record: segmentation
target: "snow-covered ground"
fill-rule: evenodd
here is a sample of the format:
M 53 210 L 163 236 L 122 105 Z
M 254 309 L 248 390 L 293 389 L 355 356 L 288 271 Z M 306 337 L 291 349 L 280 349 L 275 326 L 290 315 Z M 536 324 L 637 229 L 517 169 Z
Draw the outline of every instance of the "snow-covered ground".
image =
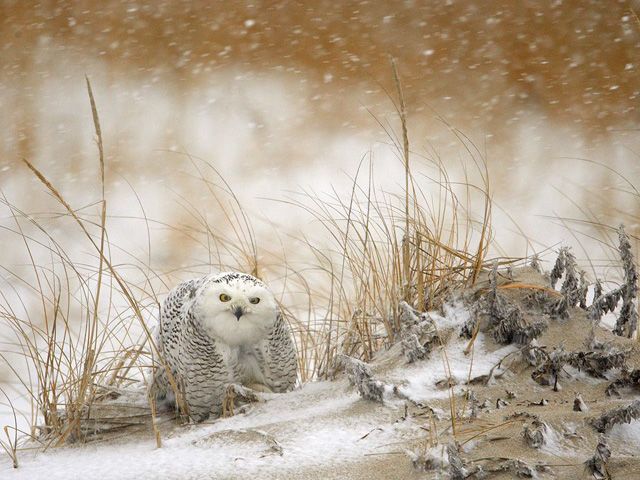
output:
M 421 419 L 404 418 L 404 401 L 389 392 L 383 405 L 361 399 L 345 378 L 334 381 L 312 382 L 293 392 L 285 394 L 263 394 L 265 401 L 249 405 L 247 412 L 228 418 L 211 420 L 199 425 L 175 426 L 169 420 L 161 425 L 163 447 L 158 449 L 151 430 L 144 434 L 85 445 L 72 446 L 40 452 L 26 450 L 19 453 L 20 468 L 13 470 L 7 457 L 0 466 L 1 478 L 65 480 L 92 478 L 150 479 L 175 478 L 281 478 L 287 474 L 312 478 L 314 470 L 323 471 L 326 479 L 332 476 L 329 467 L 349 469 L 366 460 L 368 456 L 404 452 L 396 446 L 425 437 Z M 447 378 L 449 370 L 458 381 L 486 374 L 495 363 L 515 347 L 505 347 L 493 352 L 487 351 L 482 334 L 476 339 L 473 356 L 462 353 L 467 342 L 456 334 L 444 350 L 436 349 L 427 360 L 408 367 L 403 363 L 385 375 L 385 381 L 404 385 L 401 392 L 419 403 L 447 397 L 447 390 L 436 387 L 436 383 Z M 448 310 L 449 316 L 432 315 L 440 328 L 458 328 L 467 316 L 459 306 Z M 443 357 L 445 349 L 448 366 Z M 342 478 L 337 473 L 331 478 Z

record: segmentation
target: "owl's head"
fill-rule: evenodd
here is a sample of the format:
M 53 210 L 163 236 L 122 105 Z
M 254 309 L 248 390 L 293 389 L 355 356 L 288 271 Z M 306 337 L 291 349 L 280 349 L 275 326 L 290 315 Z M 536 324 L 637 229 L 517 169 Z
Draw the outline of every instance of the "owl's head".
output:
M 196 293 L 193 307 L 195 316 L 207 333 L 218 340 L 232 346 L 255 344 L 266 337 L 276 321 L 279 308 L 274 296 L 261 281 L 250 275 L 236 272 L 226 272 L 213 277 L 203 284 Z

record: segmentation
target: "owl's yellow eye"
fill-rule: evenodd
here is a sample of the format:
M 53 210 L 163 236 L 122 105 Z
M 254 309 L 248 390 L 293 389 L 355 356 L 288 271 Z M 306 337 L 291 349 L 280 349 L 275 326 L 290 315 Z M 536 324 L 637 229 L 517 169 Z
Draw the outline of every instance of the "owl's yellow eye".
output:
M 221 295 L 220 293 L 219 299 L 223 302 L 227 302 L 231 300 L 231 297 L 228 295 L 224 293 L 222 293 Z
M 256 297 L 253 297 L 249 299 L 250 303 L 254 304 L 258 304 L 260 302 L 260 298 Z

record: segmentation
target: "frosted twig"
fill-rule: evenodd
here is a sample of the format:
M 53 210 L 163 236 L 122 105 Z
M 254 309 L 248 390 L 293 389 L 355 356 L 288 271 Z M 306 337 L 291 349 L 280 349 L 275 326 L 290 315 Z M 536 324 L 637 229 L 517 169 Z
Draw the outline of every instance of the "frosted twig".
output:
M 569 365 L 594 377 L 599 378 L 605 378 L 605 372 L 614 368 L 624 368 L 626 360 L 627 353 L 613 348 L 609 351 L 583 351 L 567 352 L 561 347 L 555 349 L 550 353 L 546 355 L 544 361 L 538 365 L 536 369 L 532 372 L 532 378 L 537 382 L 541 384 L 551 384 L 553 379 L 554 390 L 557 390 L 557 385 L 558 377 L 565 365 Z
M 582 397 L 580 393 L 578 393 L 575 398 L 574 401 L 573 410 L 576 411 L 583 412 L 587 412 L 588 408 Z
M 523 312 L 517 304 L 511 302 L 497 290 L 497 263 L 494 263 L 493 268 L 489 275 L 490 288 L 484 302 L 479 305 L 478 309 L 488 315 L 495 340 L 501 343 L 515 343 L 523 345 L 527 344 L 542 333 L 547 326 L 546 322 L 542 321 L 531 324 L 525 320 Z
M 523 431 L 523 435 L 527 444 L 531 447 L 537 449 L 546 443 L 546 437 L 548 428 L 546 424 L 538 419 L 534 419 L 531 425 L 525 425 Z
M 557 258 L 553 268 L 550 274 L 551 287 L 554 288 L 557 282 L 562 276 L 565 270 L 566 266 L 566 257 L 567 247 L 562 247 L 560 250 Z
M 465 467 L 464 462 L 460 456 L 458 448 L 455 444 L 451 443 L 447 446 L 447 450 L 449 465 L 449 472 L 451 480 L 463 480 L 469 477 L 469 473 Z
M 542 275 L 543 272 L 540 263 L 540 259 L 538 255 L 539 254 L 534 254 L 531 258 L 530 264 L 531 268 L 532 268 Z

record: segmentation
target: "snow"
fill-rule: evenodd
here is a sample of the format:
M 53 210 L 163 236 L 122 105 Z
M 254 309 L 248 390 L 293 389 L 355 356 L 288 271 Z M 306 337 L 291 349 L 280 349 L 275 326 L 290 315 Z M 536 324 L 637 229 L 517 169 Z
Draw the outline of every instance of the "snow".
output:
M 106 445 L 92 444 L 83 447 L 52 450 L 34 456 L 24 454 L 19 470 L 8 469 L 5 462 L 0 468 L 4 478 L 40 478 L 45 475 L 50 479 L 97 478 L 197 478 L 207 476 L 213 472 L 225 478 L 261 471 L 262 478 L 276 478 L 278 472 L 298 468 L 302 465 L 311 466 L 330 460 L 338 463 L 360 455 L 371 446 L 372 436 L 359 443 L 360 438 L 376 426 L 371 415 L 353 416 L 347 423 L 337 415 L 362 400 L 354 393 L 334 394 L 345 387 L 344 383 L 319 382 L 287 395 L 270 395 L 267 402 L 258 404 L 247 413 L 201 425 L 186 426 L 164 439 L 162 448 L 156 449 L 151 433 L 141 440 L 118 442 Z M 265 438 L 272 434 L 282 448 L 282 456 L 269 452 L 269 444 L 259 440 L 263 435 L 255 432 L 266 432 Z M 286 431 L 281 431 L 282 425 L 286 426 Z
M 540 451 L 554 456 L 575 457 L 578 455 L 575 447 L 570 444 L 569 441 L 565 440 L 561 434 L 548 424 L 545 424 L 544 441 L 543 445 L 540 447 Z
M 618 424 L 613 427 L 608 434 L 608 438 L 613 446 L 615 441 L 616 455 L 625 455 L 637 456 L 638 451 L 640 448 L 640 420 L 635 420 L 630 423 Z
M 379 411 L 389 407 L 370 405 L 360 414 L 356 405 L 364 401 L 347 388 L 346 382 L 316 382 L 288 395 L 270 395 L 266 402 L 252 406 L 248 413 L 203 424 L 182 427 L 163 440 L 163 448 L 157 449 L 151 433 L 140 439 L 51 450 L 37 454 L 26 452 L 20 455 L 20 468 L 14 471 L 5 460 L 0 466 L 0 477 L 15 479 L 46 478 L 51 479 L 102 478 L 142 479 L 147 478 L 209 478 L 214 471 L 216 478 L 237 478 L 259 474 L 263 478 L 277 478 L 283 472 L 325 465 L 329 462 L 336 464 L 362 459 L 364 454 L 381 448 L 388 443 L 402 438 L 403 428 L 388 426 L 379 431 Z
M 486 374 L 504 357 L 518 348 L 511 345 L 506 346 L 492 352 L 485 347 L 485 337 L 483 333 L 479 333 L 476 338 L 472 353 L 464 354 L 469 340 L 457 338 L 452 339 L 444 349 L 440 347 L 434 350 L 428 360 L 404 368 L 402 374 L 406 379 L 404 385 L 400 387 L 400 391 L 413 401 L 423 403 L 435 399 L 447 398 L 449 394 L 448 388 L 437 388 L 436 383 L 447 378 L 447 371 L 457 385 L 453 391 L 459 391 L 463 388 L 462 384 L 468 380 Z
M 463 305 L 461 301 L 456 301 L 452 303 L 445 303 L 443 307 L 444 316 L 438 315 L 430 312 L 430 316 L 434 321 L 439 329 L 452 328 L 456 328 L 458 332 L 460 328 L 470 319 L 470 311 Z
M 157 450 L 151 430 L 138 438 L 124 438 L 104 443 L 96 443 L 49 450 L 45 452 L 23 451 L 19 454 L 20 469 L 13 470 L 8 461 L 0 462 L 0 478 L 29 479 L 46 477 L 50 480 L 82 478 L 120 478 L 124 479 L 165 478 L 209 478 L 212 472 L 223 478 L 239 478 L 259 474 L 261 478 L 278 478 L 282 472 L 363 461 L 365 454 L 387 452 L 390 444 L 424 435 L 417 425 L 410 420 L 396 421 L 402 416 L 403 403 L 389 398 L 383 405 L 361 399 L 344 378 L 333 382 L 323 381 L 308 383 L 298 390 L 287 394 L 261 394 L 265 401 L 250 405 L 246 411 L 229 418 L 210 420 L 202 424 L 172 427 L 170 420 L 160 426 L 164 445 Z M 429 359 L 408 366 L 403 363 L 381 378 L 385 383 L 404 378 L 403 394 L 418 402 L 447 397 L 447 391 L 438 389 L 434 384 L 446 377 L 442 351 L 434 350 Z M 467 342 L 454 337 L 445 349 L 452 376 L 462 383 L 469 375 L 472 356 L 462 353 Z M 506 347 L 489 353 L 481 333 L 476 338 L 471 376 L 484 374 L 515 347 Z M 464 321 L 466 314 L 460 305 L 450 305 L 443 316 L 431 314 L 439 327 L 458 326 Z

